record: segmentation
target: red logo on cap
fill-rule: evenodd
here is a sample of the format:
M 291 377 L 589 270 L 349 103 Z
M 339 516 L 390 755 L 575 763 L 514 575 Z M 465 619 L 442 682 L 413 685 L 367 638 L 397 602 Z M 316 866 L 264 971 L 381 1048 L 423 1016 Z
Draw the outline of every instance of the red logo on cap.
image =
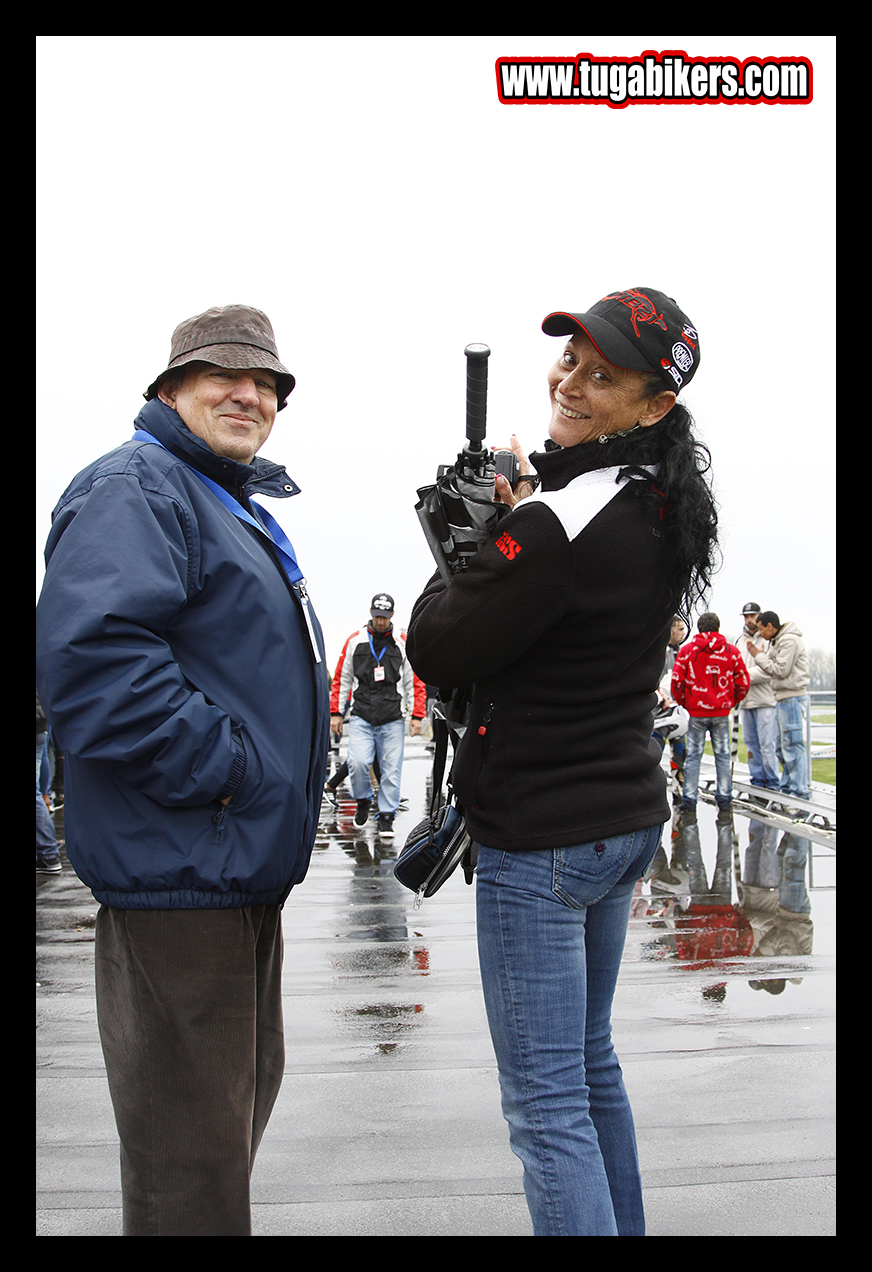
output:
M 628 307 L 631 311 L 634 330 L 637 337 L 641 336 L 638 323 L 656 325 L 666 332 L 667 326 L 662 314 L 658 315 L 655 307 L 647 296 L 635 289 L 606 296 L 604 300 L 617 300 Z

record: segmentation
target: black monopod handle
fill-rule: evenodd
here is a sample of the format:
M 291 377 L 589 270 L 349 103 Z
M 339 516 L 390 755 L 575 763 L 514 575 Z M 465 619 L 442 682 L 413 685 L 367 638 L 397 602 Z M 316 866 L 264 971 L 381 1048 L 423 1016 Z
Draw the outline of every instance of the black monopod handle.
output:
M 474 450 L 480 450 L 486 431 L 488 360 L 491 351 L 486 344 L 474 343 L 467 346 L 464 351 L 467 358 L 467 411 L 466 434 Z

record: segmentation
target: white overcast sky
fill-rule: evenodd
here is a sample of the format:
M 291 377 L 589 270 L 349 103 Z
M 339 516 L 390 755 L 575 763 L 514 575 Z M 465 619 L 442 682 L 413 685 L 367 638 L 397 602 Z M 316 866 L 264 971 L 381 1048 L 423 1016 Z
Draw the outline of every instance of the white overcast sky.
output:
M 834 322 L 835 36 L 588 36 L 310 37 L 276 36 L 48 36 L 37 39 L 37 588 L 52 506 L 84 465 L 129 438 L 145 387 L 166 365 L 174 325 L 214 304 L 246 303 L 269 313 L 282 358 L 298 382 L 262 453 L 286 466 L 303 491 L 290 501 L 264 501 L 293 541 L 327 639 L 331 668 L 348 633 L 365 620 L 373 593 L 389 590 L 402 625 L 434 566 L 415 514 L 416 491 L 463 446 L 465 426 L 465 345 L 476 340 L 489 344 L 488 441 L 503 445 L 514 430 L 529 450 L 542 448 L 550 416 L 545 377 L 561 343 L 541 333 L 541 319 L 555 308 L 580 311 L 612 290 L 649 284 L 674 297 L 700 330 L 701 368 L 684 396 L 712 453 L 725 559 L 710 599 L 728 636 L 738 634 L 741 605 L 751 599 L 800 624 L 809 647 L 835 648 L 835 371 L 839 336 Z M 495 62 L 499 56 L 624 56 L 679 48 L 691 56 L 806 56 L 814 66 L 814 100 L 810 105 L 507 106 L 497 100 Z

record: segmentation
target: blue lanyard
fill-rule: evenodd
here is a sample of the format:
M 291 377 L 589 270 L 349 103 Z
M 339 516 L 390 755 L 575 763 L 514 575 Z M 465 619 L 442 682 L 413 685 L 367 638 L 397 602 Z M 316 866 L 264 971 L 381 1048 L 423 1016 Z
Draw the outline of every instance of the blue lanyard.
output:
M 367 626 L 367 633 L 370 649 L 377 666 L 380 666 L 382 658 L 388 646 L 387 641 L 378 655 L 376 655 L 372 639 L 372 634 Z
M 180 460 L 236 517 L 252 526 L 271 543 L 278 553 L 285 572 L 291 585 L 299 585 L 299 592 L 316 663 L 321 660 L 310 614 L 303 573 L 296 560 L 293 547 L 283 530 L 275 520 L 261 505 L 251 501 L 265 524 L 261 525 L 223 488 L 191 465 Z M 136 429 L 132 440 L 156 444 L 167 450 L 165 446 L 145 430 Z
M 296 560 L 293 547 L 282 529 L 271 515 L 257 503 L 251 502 L 264 521 L 264 525 L 259 524 L 225 489 L 190 465 L 185 465 L 198 477 L 235 516 L 254 527 L 271 542 L 278 552 L 290 582 L 295 583 L 303 578 L 303 574 Z M 167 450 L 160 442 L 145 430 L 138 429 L 134 432 L 133 440 L 154 443 Z

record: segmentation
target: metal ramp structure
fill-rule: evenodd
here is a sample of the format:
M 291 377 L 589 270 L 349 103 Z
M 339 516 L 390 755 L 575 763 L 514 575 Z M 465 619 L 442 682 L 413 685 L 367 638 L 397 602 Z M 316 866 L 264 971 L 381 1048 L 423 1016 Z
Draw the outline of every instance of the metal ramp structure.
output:
M 735 764 L 732 783 L 733 791 L 732 812 L 774 825 L 836 850 L 836 790 L 834 786 L 811 782 L 810 787 L 811 799 L 807 801 L 793 796 L 786 797 L 777 792 L 770 792 L 750 783 L 750 774 L 745 766 Z M 714 760 L 704 755 L 700 767 L 699 799 L 715 806 L 716 778 Z
M 731 745 L 733 798 L 732 811 L 778 827 L 836 850 L 836 786 L 811 781 L 811 760 L 836 757 L 835 722 L 819 723 L 812 719 L 811 709 L 836 709 L 836 694 L 834 690 L 813 692 L 806 699 L 806 747 L 809 760 L 809 801 L 772 792 L 751 784 L 749 769 L 737 761 L 739 726 L 738 711 L 731 712 Z M 716 776 L 713 756 L 704 754 L 701 763 L 699 785 L 699 799 L 715 806 Z M 814 745 L 815 739 L 825 745 Z

